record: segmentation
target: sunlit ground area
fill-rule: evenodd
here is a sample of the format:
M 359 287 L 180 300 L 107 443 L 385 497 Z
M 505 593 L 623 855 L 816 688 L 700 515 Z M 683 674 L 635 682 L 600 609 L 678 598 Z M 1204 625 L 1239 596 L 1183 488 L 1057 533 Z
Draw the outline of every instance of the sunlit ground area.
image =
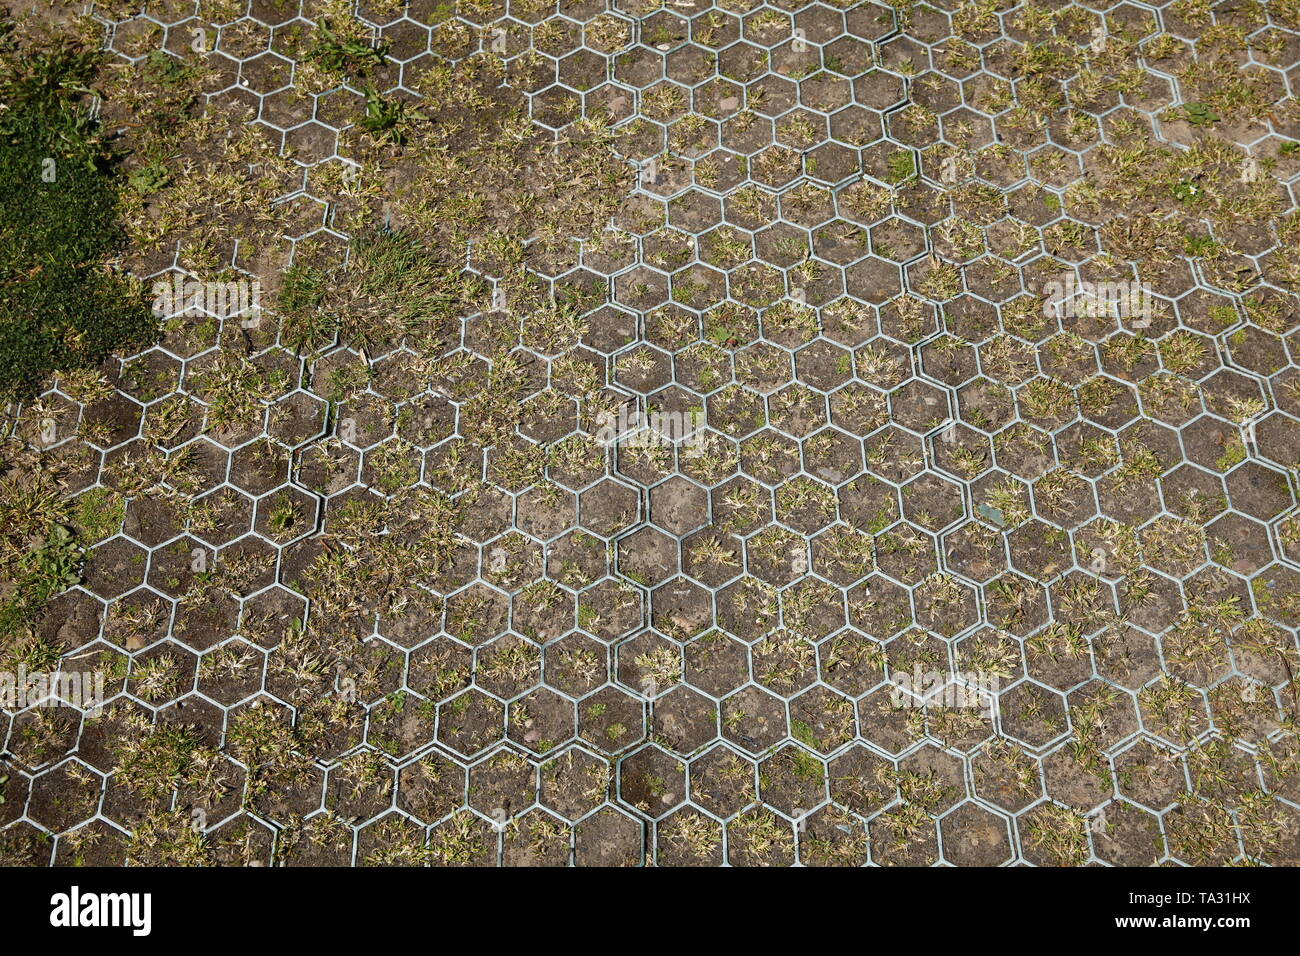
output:
M 10 3 L 0 43 L 0 608 L 0 862 L 12 864 L 429 865 L 1292 864 L 1300 862 L 1300 472 L 1300 2 L 1184 0 L 1168 3 L 533 0 L 166 0 L 53 6 Z

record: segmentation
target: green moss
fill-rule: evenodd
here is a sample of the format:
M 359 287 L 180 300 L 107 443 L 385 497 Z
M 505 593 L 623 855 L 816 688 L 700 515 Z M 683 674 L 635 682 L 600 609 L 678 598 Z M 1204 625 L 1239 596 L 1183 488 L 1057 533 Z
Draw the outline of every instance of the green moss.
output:
M 900 150 L 892 154 L 887 161 L 888 171 L 888 182 L 897 185 L 912 179 L 916 174 L 916 165 L 914 155 L 909 150 Z
M 1229 470 L 1247 457 L 1246 450 L 1239 440 L 1230 441 L 1225 447 L 1225 451 L 1215 463 L 1220 472 Z
M 804 750 L 796 749 L 794 753 L 794 771 L 796 775 L 820 781 L 825 771 L 820 761 Z
M 792 719 L 790 724 L 791 728 L 791 736 L 795 739 L 806 745 L 814 748 L 818 748 L 819 744 L 815 733 L 810 724 L 798 719 Z

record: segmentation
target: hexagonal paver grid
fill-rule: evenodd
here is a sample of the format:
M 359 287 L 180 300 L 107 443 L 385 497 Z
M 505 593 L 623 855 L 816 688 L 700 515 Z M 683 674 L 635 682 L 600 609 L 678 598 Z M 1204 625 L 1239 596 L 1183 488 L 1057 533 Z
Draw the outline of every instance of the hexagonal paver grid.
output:
M 1300 215 L 1300 26 L 1293 3 L 879 4 L 868 0 L 402 4 L 235 0 L 139 14 L 97 3 L 94 20 L 124 77 L 102 103 L 107 126 L 134 109 L 194 133 L 193 144 L 149 128 L 158 159 L 131 163 L 131 269 L 168 299 L 157 345 L 50 381 L 42 395 L 7 411 L 6 481 L 49 491 L 82 556 L 75 582 L 50 598 L 26 639 L 6 638 L 6 658 L 101 680 L 102 711 L 23 700 L 4 710 L 0 861 L 458 865 L 1296 864 L 1300 601 Z M 231 309 L 217 280 L 254 285 L 262 301 Z

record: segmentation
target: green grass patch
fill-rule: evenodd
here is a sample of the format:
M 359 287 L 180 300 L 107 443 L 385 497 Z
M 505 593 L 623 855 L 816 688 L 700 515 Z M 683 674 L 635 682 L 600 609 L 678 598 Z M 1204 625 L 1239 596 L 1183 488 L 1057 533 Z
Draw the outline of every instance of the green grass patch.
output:
M 430 249 L 410 235 L 380 227 L 359 235 L 354 242 L 351 259 L 345 268 L 329 273 L 303 259 L 286 271 L 277 299 L 277 310 L 283 321 L 285 340 L 296 348 L 314 348 L 328 343 L 337 332 L 345 344 L 366 347 L 378 342 L 394 342 L 409 334 L 452 330 L 471 300 L 484 297 L 486 286 L 482 280 L 464 273 L 461 265 L 441 263 Z
M 35 549 L 26 553 L 16 564 L 12 592 L 0 606 L 0 635 L 9 635 L 18 631 L 35 620 L 51 598 L 79 582 L 82 552 L 72 531 L 64 525 L 52 525 L 43 544 Z
M 0 396 L 30 398 L 50 372 L 97 364 L 114 351 L 148 344 L 157 325 L 138 286 L 108 269 L 107 264 L 126 240 L 118 219 L 118 191 L 121 185 L 114 154 L 88 116 L 83 100 L 102 60 L 100 54 L 60 41 L 43 50 L 21 51 L 6 31 L 0 35 L 0 99 L 8 108 L 0 113 L 0 232 L 6 239 L 0 246 Z
M 85 492 L 73 501 L 72 519 L 82 538 L 91 543 L 99 542 L 119 532 L 122 528 L 126 507 L 124 498 L 107 488 L 97 487 Z

